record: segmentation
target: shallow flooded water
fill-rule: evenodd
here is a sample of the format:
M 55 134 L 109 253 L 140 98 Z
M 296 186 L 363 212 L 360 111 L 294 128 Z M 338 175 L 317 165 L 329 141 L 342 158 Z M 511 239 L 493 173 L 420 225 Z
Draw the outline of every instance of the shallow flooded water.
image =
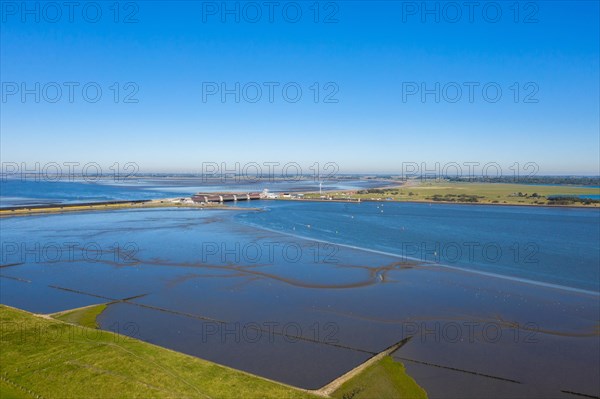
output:
M 99 316 L 100 327 L 303 388 L 319 388 L 372 356 L 407 337 L 413 337 L 394 354 L 432 397 L 463 397 L 466 383 L 475 397 L 570 397 L 570 392 L 599 396 L 599 297 L 593 286 L 578 283 L 598 272 L 583 263 L 594 259 L 593 246 L 585 253 L 585 240 L 569 244 L 574 264 L 564 286 L 542 276 L 539 284 L 528 282 L 537 272 L 559 268 L 558 264 L 524 266 L 518 280 L 506 260 L 496 263 L 492 274 L 483 274 L 477 261 L 471 273 L 468 261 L 453 268 L 431 259 L 399 253 L 387 234 L 391 231 L 420 231 L 412 240 L 436 241 L 426 234 L 429 230 L 447 242 L 463 231 L 462 241 L 470 240 L 469 226 L 484 230 L 482 207 L 435 210 L 427 205 L 385 205 L 386 221 L 382 221 L 379 204 L 254 203 L 268 205 L 268 211 L 153 209 L 6 218 L 2 220 L 1 303 L 38 313 L 47 313 L 99 303 L 113 303 Z M 595 214 L 584 218 L 577 212 L 536 214 L 534 209 L 527 228 L 511 222 L 495 229 L 500 243 L 513 230 L 533 241 L 530 228 L 536 217 L 544 224 L 564 222 L 566 234 L 578 225 L 584 234 Z M 540 262 L 567 250 L 539 241 Z M 508 218 L 526 220 L 506 207 Z M 359 220 L 359 226 L 350 228 L 347 220 Z M 366 249 L 355 248 L 357 242 L 365 243 Z
M 26 178 L 17 174 L 0 179 L 0 208 L 4 207 L 96 202 L 119 200 L 132 200 L 183 197 L 189 197 L 199 192 L 260 192 L 267 189 L 273 192 L 302 192 L 319 190 L 319 182 L 314 179 L 288 180 L 265 179 L 257 180 L 249 177 L 236 179 L 232 178 L 185 177 L 175 178 L 164 177 L 128 178 L 121 180 L 95 176 L 87 176 L 87 179 L 77 179 L 59 175 L 58 180 Z M 340 179 L 323 182 L 323 190 L 355 190 L 392 185 L 391 181 L 375 180 Z

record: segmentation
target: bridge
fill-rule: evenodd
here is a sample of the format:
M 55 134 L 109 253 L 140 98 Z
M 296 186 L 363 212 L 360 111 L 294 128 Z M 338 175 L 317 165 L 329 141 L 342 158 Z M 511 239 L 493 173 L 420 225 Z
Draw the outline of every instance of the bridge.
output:
M 242 201 L 257 200 L 261 199 L 261 193 L 197 193 L 191 197 L 194 202 L 214 203 L 233 202 Z

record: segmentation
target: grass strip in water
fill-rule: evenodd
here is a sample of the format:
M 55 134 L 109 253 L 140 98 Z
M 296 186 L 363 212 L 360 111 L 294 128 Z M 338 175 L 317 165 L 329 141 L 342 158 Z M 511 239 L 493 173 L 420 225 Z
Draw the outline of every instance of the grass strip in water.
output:
M 332 394 L 332 398 L 343 399 L 357 399 L 378 398 L 380 399 L 395 398 L 427 399 L 427 393 L 407 374 L 403 364 L 395 361 L 391 356 L 386 356 L 372 365 L 350 380 L 346 382 Z
M 107 308 L 108 304 L 100 304 L 86 307 L 70 311 L 58 313 L 51 316 L 54 318 L 71 324 L 76 324 L 82 326 L 95 329 L 99 328 L 97 321 L 97 317 Z

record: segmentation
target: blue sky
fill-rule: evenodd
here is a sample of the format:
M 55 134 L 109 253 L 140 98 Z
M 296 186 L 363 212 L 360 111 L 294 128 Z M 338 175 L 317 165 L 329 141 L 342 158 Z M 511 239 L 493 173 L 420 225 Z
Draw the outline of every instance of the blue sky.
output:
M 313 2 L 279 2 L 271 22 L 264 2 L 228 2 L 229 10 L 239 6 L 239 23 L 234 14 L 223 14 L 221 2 L 119 2 L 119 15 L 115 15 L 112 1 L 92 2 L 85 15 L 81 7 L 74 10 L 72 23 L 65 7 L 60 18 L 44 1 L 27 3 L 33 14 L 23 14 L 21 2 L 3 2 L 0 59 L 2 88 L 0 153 L 3 162 L 97 162 L 101 164 L 136 162 L 142 171 L 199 171 L 202 162 L 297 162 L 303 165 L 335 161 L 343 172 L 399 172 L 402 162 L 496 162 L 502 165 L 535 162 L 541 167 L 539 173 L 599 174 L 599 113 L 599 7 L 597 1 L 564 2 L 558 1 L 520 2 L 516 16 L 513 2 L 480 2 L 471 16 L 463 5 L 458 16 L 452 5 L 465 3 L 428 2 L 429 10 L 439 7 L 439 15 L 422 13 L 421 2 L 382 1 L 378 2 L 345 1 L 320 3 L 317 17 Z M 89 83 L 102 89 L 102 97 L 94 103 L 83 97 L 82 87 Z M 240 102 L 232 93 L 221 99 L 221 85 L 233 90 L 240 83 Z M 31 93 L 21 98 L 23 85 L 33 91 L 39 82 L 39 103 Z M 439 103 L 433 93 L 421 98 L 422 87 L 434 90 L 438 82 Z M 270 103 L 265 82 L 273 82 L 274 96 Z M 69 102 L 67 82 L 75 82 L 73 100 Z M 137 104 L 123 102 L 136 89 Z M 296 87 L 303 90 L 298 102 L 291 102 Z M 291 86 L 290 97 L 284 97 L 282 86 Z M 465 83 L 474 86 L 472 103 Z M 56 100 L 55 85 L 60 85 L 63 94 Z M 496 88 L 502 89 L 502 96 L 493 103 Z M 262 16 L 255 18 L 255 5 L 259 4 Z M 205 90 L 216 87 L 220 92 L 210 95 Z M 262 95 L 256 102 L 256 87 L 261 87 Z M 456 87 L 461 88 L 462 96 L 456 101 Z M 96 8 L 103 13 L 94 24 Z M 133 12 L 131 24 L 122 20 Z M 297 9 L 303 14 L 292 24 Z M 409 95 L 406 91 L 416 87 L 419 92 Z M 492 94 L 484 98 L 483 86 Z

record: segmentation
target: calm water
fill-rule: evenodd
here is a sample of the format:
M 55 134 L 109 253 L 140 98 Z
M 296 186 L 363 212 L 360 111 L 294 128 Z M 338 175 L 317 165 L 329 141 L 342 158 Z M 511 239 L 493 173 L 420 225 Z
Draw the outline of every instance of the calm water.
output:
M 554 284 L 564 287 L 600 292 L 600 209 L 538 208 L 522 207 L 387 203 L 365 202 L 358 204 L 351 203 L 289 202 L 269 202 L 264 205 L 266 212 L 245 213 L 236 216 L 241 222 L 286 233 L 415 259 L 419 261 L 524 279 L 532 282 Z
M 0 207 L 4 207 L 24 205 L 36 205 L 57 203 L 95 202 L 117 200 L 155 199 L 182 196 L 189 196 L 199 192 L 237 191 L 248 192 L 259 192 L 266 188 L 274 192 L 319 191 L 319 185 L 311 180 L 295 181 L 268 181 L 256 182 L 241 180 L 237 182 L 233 179 L 224 182 L 220 180 L 212 181 L 206 181 L 200 178 L 175 178 L 138 179 L 125 182 L 116 182 L 112 180 L 103 180 L 96 182 L 74 181 L 57 181 L 59 182 L 13 179 L 0 179 Z M 323 182 L 323 190 L 339 190 L 360 189 L 385 186 L 390 182 L 371 180 L 340 180 Z
M 1 303 L 42 313 L 119 300 L 99 316 L 100 327 L 304 388 L 318 388 L 382 350 L 407 337 L 413 338 L 394 354 L 432 397 L 570 397 L 565 391 L 598 396 L 599 359 L 598 232 L 600 224 L 598 210 L 426 204 L 366 203 L 361 204 L 257 201 L 246 204 L 263 211 L 155 209 L 1 218 L 2 238 Z M 450 256 L 450 243 L 488 249 L 488 253 L 473 251 L 473 256 Z M 533 251 L 514 257 L 514 244 L 535 244 Z M 424 255 L 414 249 L 413 243 L 429 245 Z M 491 255 L 491 248 L 501 248 L 501 256 Z

